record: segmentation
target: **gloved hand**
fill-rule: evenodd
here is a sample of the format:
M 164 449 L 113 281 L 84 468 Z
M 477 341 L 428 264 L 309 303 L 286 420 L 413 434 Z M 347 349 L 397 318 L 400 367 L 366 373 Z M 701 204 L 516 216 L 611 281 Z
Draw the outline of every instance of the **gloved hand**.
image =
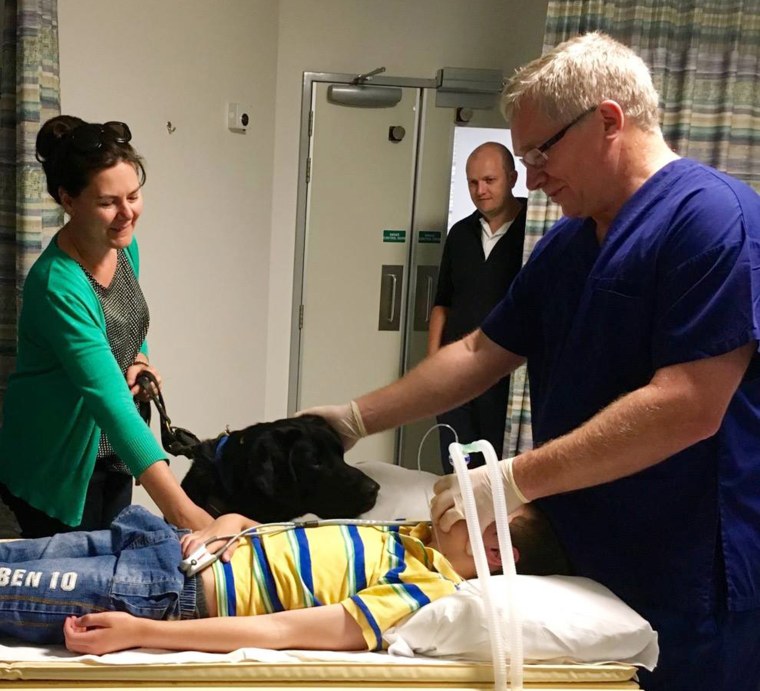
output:
M 433 522 L 445 532 L 449 532 L 452 525 L 465 518 L 461 489 L 456 474 L 450 474 L 439 479 L 434 486 L 434 495 L 431 505 L 431 515 Z M 492 494 L 491 482 L 486 465 L 468 471 L 471 482 L 481 530 L 494 521 L 495 517 Z M 513 457 L 499 461 L 499 468 L 504 487 L 508 513 L 512 512 L 528 501 L 516 485 L 512 471 Z
M 334 428 L 341 438 L 345 451 L 350 450 L 360 438 L 368 436 L 357 404 L 352 400 L 348 404 L 338 405 L 319 406 L 299 411 L 295 415 L 296 417 L 306 414 L 311 414 L 321 416 Z

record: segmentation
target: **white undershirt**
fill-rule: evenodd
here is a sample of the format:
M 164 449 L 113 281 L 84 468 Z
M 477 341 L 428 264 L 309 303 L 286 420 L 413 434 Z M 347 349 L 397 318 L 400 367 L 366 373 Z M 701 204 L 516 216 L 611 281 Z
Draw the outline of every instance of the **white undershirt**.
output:
M 483 217 L 480 218 L 481 228 L 481 237 L 483 250 L 485 259 L 488 259 L 490 253 L 493 248 L 501 237 L 507 232 L 514 220 L 513 219 L 505 223 L 492 233 L 488 221 Z

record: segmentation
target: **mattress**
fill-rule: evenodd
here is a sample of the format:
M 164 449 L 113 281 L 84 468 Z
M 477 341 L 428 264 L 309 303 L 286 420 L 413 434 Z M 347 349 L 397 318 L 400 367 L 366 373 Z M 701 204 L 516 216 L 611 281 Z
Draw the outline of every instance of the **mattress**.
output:
M 0 688 L 33 689 L 130 688 L 217 689 L 247 687 L 262 689 L 288 687 L 293 689 L 370 688 L 377 690 L 414 688 L 467 690 L 493 688 L 492 667 L 484 664 L 425 658 L 401 658 L 381 653 L 342 653 L 307 651 L 270 651 L 247 649 L 224 655 L 197 653 L 169 653 L 161 651 L 129 651 L 101 656 L 75 656 L 60 648 L 34 648 L 12 644 L 0 647 Z M 523 668 L 526 689 L 638 689 L 634 676 L 637 668 L 623 664 L 542 664 L 528 664 Z

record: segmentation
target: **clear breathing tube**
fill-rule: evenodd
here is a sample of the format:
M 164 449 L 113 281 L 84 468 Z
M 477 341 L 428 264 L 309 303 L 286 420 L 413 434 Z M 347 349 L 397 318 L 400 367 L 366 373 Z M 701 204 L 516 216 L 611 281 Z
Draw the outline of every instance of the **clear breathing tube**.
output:
M 523 653 L 522 624 L 518 604 L 516 600 L 516 571 L 510 533 L 508 527 L 508 509 L 497 458 L 492 445 L 483 439 L 466 445 L 450 443 L 449 452 L 460 486 L 468 534 L 487 618 L 494 674 L 494 688 L 498 691 L 507 689 L 505 637 L 493 604 L 490 576 L 477 509 L 464 455 L 478 451 L 483 454 L 492 487 L 496 527 L 503 571 L 506 578 L 509 626 L 508 638 L 511 655 L 509 667 L 509 679 L 512 689 L 519 691 L 523 690 Z

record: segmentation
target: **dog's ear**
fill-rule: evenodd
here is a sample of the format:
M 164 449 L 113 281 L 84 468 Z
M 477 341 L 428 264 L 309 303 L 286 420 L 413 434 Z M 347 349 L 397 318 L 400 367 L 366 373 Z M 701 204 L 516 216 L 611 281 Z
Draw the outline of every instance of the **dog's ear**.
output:
M 258 491 L 265 497 L 274 497 L 278 490 L 276 486 L 276 475 L 273 460 L 269 457 L 263 457 L 256 464 L 256 469 L 254 473 L 247 474 L 246 479 L 253 484 Z
M 268 448 L 267 435 L 264 429 L 265 425 L 259 424 L 234 433 L 230 440 L 233 444 L 232 454 L 234 469 L 234 479 L 244 491 L 255 490 L 255 496 L 273 497 L 277 491 L 274 454 Z
M 292 421 L 298 425 L 294 431 L 295 438 L 304 444 L 300 450 L 307 460 L 316 467 L 322 466 L 326 464 L 331 465 L 335 462 L 342 463 L 344 451 L 342 442 L 338 434 L 324 418 L 314 415 L 305 415 Z
M 302 416 L 297 420 L 302 421 L 303 427 L 307 434 L 312 438 L 324 444 L 333 451 L 343 456 L 344 450 L 342 441 L 337 431 L 321 416 L 308 414 Z

